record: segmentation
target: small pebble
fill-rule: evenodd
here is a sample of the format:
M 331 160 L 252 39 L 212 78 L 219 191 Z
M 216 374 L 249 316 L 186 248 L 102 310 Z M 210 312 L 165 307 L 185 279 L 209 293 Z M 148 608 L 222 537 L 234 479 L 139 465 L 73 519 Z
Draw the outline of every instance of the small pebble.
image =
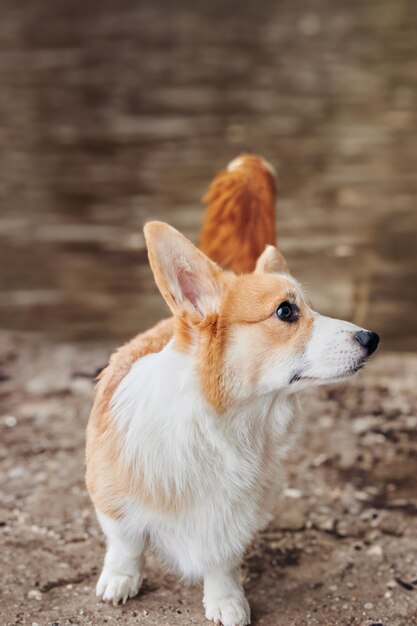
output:
M 366 610 L 372 610 L 374 607 L 373 603 L 368 602 L 364 604 L 365 611 Z
M 32 599 L 41 600 L 42 596 L 42 594 L 39 590 L 33 589 L 34 590 L 30 590 L 27 595 L 28 599 Z
M 8 475 L 9 473 L 10 478 L 18 478 L 24 475 L 25 471 L 24 467 L 22 466 L 18 466 L 9 470 Z
M 17 418 L 11 415 L 5 415 L 3 419 L 4 424 L 8 427 L 11 428 L 15 427 L 17 423 Z
M 383 551 L 381 546 L 379 545 L 373 545 L 372 547 L 367 550 L 367 555 L 372 556 L 377 556 L 379 557 L 383 555 Z
M 286 488 L 284 492 L 284 496 L 293 499 L 298 499 L 302 497 L 302 491 L 299 490 L 294 488 Z

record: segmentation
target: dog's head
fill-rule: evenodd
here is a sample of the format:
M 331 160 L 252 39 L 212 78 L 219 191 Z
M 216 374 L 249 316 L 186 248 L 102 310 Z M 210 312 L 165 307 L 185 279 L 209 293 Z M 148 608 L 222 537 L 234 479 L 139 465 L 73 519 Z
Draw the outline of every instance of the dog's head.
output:
M 239 276 L 221 269 L 177 231 L 163 222 L 151 222 L 144 227 L 151 266 L 157 285 L 175 317 L 174 343 L 177 349 L 189 352 L 194 356 L 204 395 L 219 412 L 224 412 L 231 403 L 244 401 L 254 396 L 280 390 L 295 391 L 306 387 L 345 379 L 359 370 L 377 347 L 379 339 L 376 334 L 358 327 L 348 322 L 325 317 L 313 311 L 306 302 L 299 284 L 290 275 L 285 260 L 277 248 L 269 245 L 259 258 L 254 273 Z

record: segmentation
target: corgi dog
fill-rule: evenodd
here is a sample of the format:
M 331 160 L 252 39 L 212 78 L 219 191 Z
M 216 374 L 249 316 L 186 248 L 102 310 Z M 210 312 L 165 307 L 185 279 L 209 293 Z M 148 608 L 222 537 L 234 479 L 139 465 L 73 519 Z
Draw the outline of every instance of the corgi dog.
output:
M 282 463 L 298 429 L 294 402 L 298 392 L 312 386 L 344 380 L 362 368 L 379 343 L 378 335 L 350 323 L 322 316 L 311 309 L 275 243 L 275 177 L 272 167 L 258 156 L 245 155 L 236 159 L 216 178 L 205 199 L 208 205 L 200 243 L 204 253 L 171 226 L 160 222 L 146 223 L 144 230 L 150 264 L 156 284 L 173 315 L 116 351 L 100 378 L 87 430 L 87 487 L 108 544 L 96 591 L 103 600 L 118 604 L 138 594 L 144 570 L 144 555 L 148 545 L 183 577 L 204 580 L 203 602 L 207 619 L 224 626 L 244 626 L 250 623 L 250 610 L 238 571 L 246 549 L 257 531 L 268 523 L 276 498 L 283 485 Z

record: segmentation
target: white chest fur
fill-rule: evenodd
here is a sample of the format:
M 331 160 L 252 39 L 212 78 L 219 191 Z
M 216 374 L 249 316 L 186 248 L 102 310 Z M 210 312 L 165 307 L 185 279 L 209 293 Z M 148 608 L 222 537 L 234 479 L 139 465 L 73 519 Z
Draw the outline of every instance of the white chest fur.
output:
M 112 401 L 112 414 L 123 438 L 123 454 L 139 480 L 145 481 L 148 489 L 157 489 L 168 497 L 172 491 L 182 504 L 175 513 L 165 514 L 151 510 L 133 498 L 126 498 L 123 524 L 129 532 L 146 532 L 151 542 L 170 564 L 186 576 L 201 576 L 209 569 L 224 561 L 237 562 L 255 533 L 267 520 L 276 492 L 281 489 L 280 462 L 294 433 L 291 400 L 282 395 L 266 395 L 243 403 L 228 414 L 220 416 L 209 406 L 202 395 L 191 355 L 179 353 L 169 344 L 162 352 L 144 357 L 135 364 L 119 386 Z

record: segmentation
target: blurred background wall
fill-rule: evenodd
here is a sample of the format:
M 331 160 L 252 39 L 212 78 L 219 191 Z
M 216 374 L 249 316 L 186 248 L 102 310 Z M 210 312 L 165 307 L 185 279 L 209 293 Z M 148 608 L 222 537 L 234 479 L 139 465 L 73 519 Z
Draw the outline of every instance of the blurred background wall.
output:
M 415 0 L 346 0 L 178 1 L 32 0 L 27 3 L 3 0 L 0 9 L 0 328 L 39 331 L 52 340 L 118 343 L 167 314 L 148 269 L 141 228 L 146 219 L 164 219 L 196 241 L 203 214 L 200 199 L 213 175 L 242 150 L 260 153 L 276 165 L 279 175 L 278 229 L 282 246 L 293 272 L 304 284 L 315 307 L 328 314 L 350 319 L 380 332 L 386 349 L 417 350 L 417 180 L 416 100 L 417 42 L 414 26 Z

